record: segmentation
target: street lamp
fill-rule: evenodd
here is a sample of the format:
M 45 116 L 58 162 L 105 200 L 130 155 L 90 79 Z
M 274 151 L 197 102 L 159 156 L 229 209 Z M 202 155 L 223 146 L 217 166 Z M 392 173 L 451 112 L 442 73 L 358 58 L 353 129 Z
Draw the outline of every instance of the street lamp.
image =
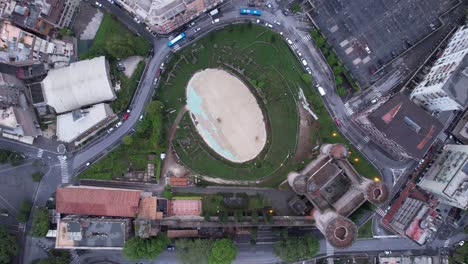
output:
M 332 134 L 333 137 L 336 137 L 337 135 L 336 131 L 335 133 L 334 131 Z
M 376 178 L 375 176 L 373 180 L 376 182 L 380 182 L 380 178 L 376 176 Z
M 354 158 L 355 163 L 356 162 L 359 162 L 359 158 Z

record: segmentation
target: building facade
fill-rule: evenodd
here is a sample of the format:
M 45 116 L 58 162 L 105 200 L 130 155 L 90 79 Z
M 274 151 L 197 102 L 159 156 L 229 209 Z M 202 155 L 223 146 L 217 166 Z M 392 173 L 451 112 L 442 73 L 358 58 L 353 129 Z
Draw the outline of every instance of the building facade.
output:
M 214 7 L 224 0 L 117 0 L 118 4 L 122 5 L 126 10 L 133 14 L 138 18 L 144 21 L 148 26 L 150 30 L 160 34 L 168 34 L 198 16 L 202 13 Z
M 438 155 L 427 169 L 418 185 L 422 188 L 434 194 L 442 202 L 465 210 L 468 209 L 468 145 L 447 145 L 445 149 Z
M 465 25 L 456 31 L 442 55 L 435 63 L 424 79 L 413 91 L 411 95 L 411 99 L 419 103 L 428 110 L 433 111 L 440 111 L 463 110 L 468 104 L 468 25 Z

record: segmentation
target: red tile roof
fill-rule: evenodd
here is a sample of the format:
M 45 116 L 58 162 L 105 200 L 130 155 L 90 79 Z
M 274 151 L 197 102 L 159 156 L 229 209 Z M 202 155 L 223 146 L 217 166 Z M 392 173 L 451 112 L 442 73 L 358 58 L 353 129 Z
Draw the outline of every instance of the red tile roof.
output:
M 59 213 L 68 214 L 105 216 L 126 217 L 133 217 L 137 214 L 141 191 L 135 190 L 89 187 L 72 186 L 68 186 L 70 187 L 58 188 L 56 194 L 56 208 Z

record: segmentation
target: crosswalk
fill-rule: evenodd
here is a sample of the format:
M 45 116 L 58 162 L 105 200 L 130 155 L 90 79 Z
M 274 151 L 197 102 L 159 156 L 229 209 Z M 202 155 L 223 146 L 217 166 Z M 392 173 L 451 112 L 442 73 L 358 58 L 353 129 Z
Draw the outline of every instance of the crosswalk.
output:
M 381 216 L 382 217 L 383 217 L 385 216 L 385 212 L 382 208 L 378 207 L 376 207 L 376 210 L 375 210 L 377 214 Z
M 359 144 L 355 147 L 360 151 L 363 149 L 362 145 Z
M 448 240 L 445 240 L 444 245 L 444 247 L 449 247 L 450 245 L 450 241 L 451 243 L 450 239 L 446 239 Z
M 309 41 L 311 39 L 311 35 L 309 34 L 304 35 L 301 39 L 301 41 L 305 43 Z
M 326 240 L 326 251 L 327 257 L 335 255 L 334 254 L 334 247 L 330 244 L 328 240 Z
M 67 157 L 62 155 L 58 157 L 61 169 L 61 173 L 62 183 L 69 183 L 69 179 L 68 164 Z
M 370 139 L 367 135 L 366 137 L 365 135 L 364 140 L 366 143 L 370 141 Z
M 345 107 L 347 115 L 350 116 L 354 113 L 353 109 L 350 107 L 349 103 L 345 103 Z
M 39 149 L 37 154 L 37 158 L 40 158 L 38 159 L 42 158 L 44 151 L 43 149 Z
M 71 249 L 73 250 L 70 250 L 71 258 L 72 259 L 71 264 L 80 264 L 79 257 L 75 249 Z
M 180 44 L 175 44 L 177 45 L 173 46 L 173 50 L 171 51 L 175 52 L 181 49 L 182 48 L 178 45 Z

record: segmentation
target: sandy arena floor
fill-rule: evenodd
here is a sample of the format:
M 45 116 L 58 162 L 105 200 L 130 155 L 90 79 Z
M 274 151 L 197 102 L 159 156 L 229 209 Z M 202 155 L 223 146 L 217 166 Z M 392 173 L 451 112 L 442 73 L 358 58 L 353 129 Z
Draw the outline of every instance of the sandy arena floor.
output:
M 205 70 L 195 73 L 190 80 L 187 87 L 187 101 L 192 119 L 196 126 L 198 131 L 208 145 L 221 156 L 231 161 L 241 163 L 252 159 L 258 155 L 266 144 L 266 129 L 265 124 L 261 110 L 255 98 L 241 80 L 227 72 L 219 69 L 205 69 Z

